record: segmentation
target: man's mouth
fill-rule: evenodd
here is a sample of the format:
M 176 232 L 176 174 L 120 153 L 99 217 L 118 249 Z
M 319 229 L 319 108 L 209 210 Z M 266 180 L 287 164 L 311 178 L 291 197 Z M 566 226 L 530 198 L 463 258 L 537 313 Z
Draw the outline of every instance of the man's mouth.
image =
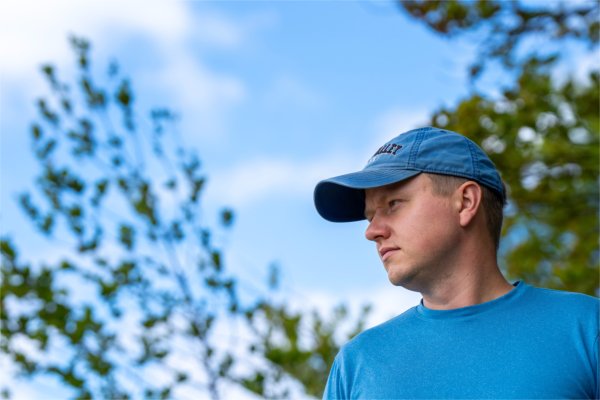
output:
M 379 255 L 383 262 L 384 261 L 390 257 L 397 251 L 400 249 L 396 247 L 383 247 L 379 249 Z

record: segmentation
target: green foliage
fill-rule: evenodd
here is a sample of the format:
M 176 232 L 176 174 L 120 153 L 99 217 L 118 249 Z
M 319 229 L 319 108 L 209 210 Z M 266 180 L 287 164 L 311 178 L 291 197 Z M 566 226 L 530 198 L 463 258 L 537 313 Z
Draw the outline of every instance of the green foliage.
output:
M 474 93 L 453 107 L 439 109 L 432 117 L 432 124 L 464 133 L 480 144 L 488 153 L 501 172 L 509 190 L 509 201 L 503 231 L 505 239 L 501 254 L 501 265 L 512 279 L 520 278 L 537 285 L 598 295 L 600 279 L 598 265 L 600 258 L 598 246 L 599 224 L 599 195 L 598 180 L 600 165 L 599 145 L 600 125 L 599 120 L 600 100 L 598 71 L 592 71 L 586 82 L 578 82 L 572 77 L 565 77 L 562 83 L 554 81 L 552 72 L 562 56 L 560 45 L 565 39 L 574 39 L 591 46 L 598 44 L 598 2 L 586 2 L 575 5 L 553 7 L 547 4 L 529 8 L 518 2 L 437 2 L 408 1 L 399 3 L 409 13 L 440 34 L 455 35 L 474 30 L 481 33 L 483 37 L 472 75 L 477 76 L 487 62 L 498 59 L 504 67 L 518 71 L 514 82 L 501 90 L 501 94 L 496 96 Z M 516 58 L 517 45 L 535 36 L 555 51 L 542 55 L 534 48 L 521 58 Z
M 0 313 L 2 325 L 1 331 L 0 350 L 11 357 L 22 373 L 28 376 L 39 373 L 46 373 L 56 375 L 66 384 L 77 389 L 80 396 L 89 393 L 85 380 L 74 371 L 75 365 L 91 370 L 101 376 L 109 376 L 114 364 L 102 354 L 114 344 L 114 337 L 97 318 L 89 304 L 77 309 L 68 303 L 68 289 L 58 285 L 53 270 L 47 267 L 43 267 L 37 270 L 19 261 L 18 254 L 12 243 L 3 238 L 0 242 L 2 261 L 2 289 L 0 293 Z M 68 365 L 57 365 L 53 361 L 40 359 L 37 355 L 26 354 L 15 343 L 17 339 L 25 337 L 42 352 L 48 351 L 58 334 L 71 345 L 72 356 Z M 29 305 L 29 313 L 19 315 L 9 307 L 17 302 Z M 5 388 L 4 393 L 10 393 Z
M 525 63 L 532 51 L 531 47 L 525 51 L 528 55 L 523 58 L 519 57 L 520 45 L 536 37 L 546 46 L 551 46 L 550 54 L 559 53 L 564 50 L 561 45 L 568 40 L 576 40 L 590 46 L 596 45 L 600 38 L 599 2 L 591 1 L 574 4 L 555 2 L 525 4 L 521 1 L 485 0 L 464 1 L 454 0 L 398 0 L 399 7 L 409 15 L 420 21 L 437 33 L 451 37 L 470 31 L 478 32 L 478 54 L 470 69 L 471 76 L 475 78 L 480 75 L 486 64 L 493 60 L 499 61 L 503 67 L 519 70 Z
M 223 250 L 213 241 L 215 228 L 208 227 L 200 217 L 201 197 L 206 179 L 201 170 L 199 157 L 172 132 L 178 117 L 165 107 L 151 110 L 148 121 L 137 114 L 133 82 L 120 74 L 117 64 L 110 65 L 105 76 L 97 77 L 90 59 L 90 44 L 82 38 L 71 38 L 77 66 L 75 77 L 63 81 L 56 67 L 45 64 L 41 69 L 50 89 L 50 95 L 37 101 L 38 116 L 31 126 L 32 149 L 40 169 L 32 190 L 19 194 L 19 204 L 37 229 L 57 244 L 62 259 L 33 266 L 22 261 L 11 238 L 1 238 L 2 276 L 0 291 L 1 351 L 10 358 L 20 375 L 32 380 L 39 374 L 53 377 L 72 390 L 73 398 L 174 398 L 180 387 L 194 388 L 213 399 L 220 398 L 223 385 L 236 384 L 263 397 L 289 396 L 289 381 L 299 382 L 309 393 L 320 397 L 328 369 L 344 337 L 335 334 L 343 315 L 328 322 L 314 314 L 313 324 L 306 324 L 308 311 L 293 312 L 266 299 L 279 283 L 278 270 L 272 267 L 266 289 L 256 294 L 250 305 L 239 301 L 239 280 L 227 272 Z M 231 227 L 236 217 L 232 209 L 225 208 L 219 212 L 221 230 Z M 158 371 L 163 379 L 152 382 L 145 377 L 148 370 Z M 303 334 L 315 340 L 300 344 Z M 2 397 L 11 397 L 8 388 L 3 388 Z M 251 349 L 246 356 L 240 355 L 246 345 Z M 234 340 L 223 340 L 223 331 Z M 247 332 L 250 338 L 237 338 Z
M 88 41 L 72 37 L 71 41 L 79 67 L 74 82 L 62 81 L 55 66 L 46 65 L 41 68 L 51 90 L 48 97 L 37 100 L 39 115 L 31 129 L 32 146 L 40 168 L 35 190 L 20 194 L 20 202 L 26 214 L 43 233 L 70 245 L 62 250 L 74 258 L 45 266 L 32 266 L 21 263 L 14 245 L 8 238 L 2 240 L 2 349 L 26 375 L 45 374 L 57 377 L 79 397 L 123 398 L 133 394 L 123 383 L 124 374 L 138 376 L 149 365 L 159 365 L 172 382 L 165 385 L 134 378 L 134 385 L 156 397 L 169 398 L 173 385 L 187 381 L 163 361 L 178 354 L 173 341 L 181 340 L 196 349 L 195 368 L 205 371 L 212 398 L 218 398 L 218 373 L 225 371 L 222 358 L 232 365 L 233 360 L 219 353 L 211 322 L 215 314 L 234 319 L 239 309 L 235 279 L 227 275 L 217 246 L 208 240 L 198 240 L 196 232 L 209 230 L 200 221 L 198 204 L 204 179 L 200 171 L 197 156 L 167 134 L 176 120 L 174 114 L 164 109 L 151 112 L 150 133 L 137 129 L 133 89 L 130 80 L 121 76 L 114 64 L 105 78 L 98 79 L 92 71 Z M 23 337 L 41 352 L 34 356 L 20 349 L 16 337 Z M 166 194 L 159 186 L 158 177 L 167 177 L 180 192 Z M 190 335 L 179 321 L 182 315 L 203 331 Z M 183 255 L 196 262 L 211 260 L 204 271 L 188 267 Z M 91 294 L 83 304 L 70 301 L 71 294 L 82 290 Z M 234 213 L 228 209 L 223 212 L 223 226 L 231 225 Z M 137 337 L 126 338 L 121 332 L 126 322 Z M 60 362 L 44 355 L 58 352 L 65 354 Z M 138 341 L 138 349 L 124 346 L 124 340 Z
M 258 352 L 277 367 L 276 371 L 258 370 L 249 377 L 243 378 L 241 382 L 246 388 L 267 398 L 285 398 L 289 396 L 285 389 L 277 391 L 278 384 L 286 374 L 302 382 L 307 394 L 317 397 L 322 395 L 327 379 L 329 370 L 340 347 L 340 343 L 344 343 L 363 330 L 370 311 L 370 306 L 364 306 L 357 317 L 345 331 L 341 328 L 348 323 L 349 315 L 346 305 L 341 305 L 333 310 L 333 316 L 329 319 L 324 319 L 317 310 L 309 314 L 305 310 L 293 311 L 286 304 L 258 303 L 254 309 L 246 313 L 259 340 L 250 344 L 249 352 Z

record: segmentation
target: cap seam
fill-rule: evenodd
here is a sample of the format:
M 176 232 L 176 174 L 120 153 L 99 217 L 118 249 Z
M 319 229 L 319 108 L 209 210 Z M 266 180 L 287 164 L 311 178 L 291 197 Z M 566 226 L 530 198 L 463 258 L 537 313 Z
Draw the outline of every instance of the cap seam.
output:
M 422 129 L 418 131 L 418 132 L 410 152 L 409 157 L 407 164 L 407 166 L 411 168 L 416 168 L 414 167 L 416 156 L 418 152 L 421 143 L 423 139 L 424 135 L 426 131 Z
M 469 150 L 471 156 L 471 160 L 473 173 L 477 178 L 479 180 L 481 180 L 481 175 L 478 166 L 478 161 L 477 156 L 473 150 L 473 143 L 465 138 L 466 141 L 468 146 L 467 146 Z

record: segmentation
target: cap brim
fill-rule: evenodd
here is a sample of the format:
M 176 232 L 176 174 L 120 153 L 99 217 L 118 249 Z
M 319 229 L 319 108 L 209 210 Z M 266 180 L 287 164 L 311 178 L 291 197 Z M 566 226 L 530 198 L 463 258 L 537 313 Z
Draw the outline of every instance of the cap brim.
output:
M 372 170 L 367 169 L 357 172 L 343 175 L 324 180 L 318 183 L 314 192 L 314 200 L 317 211 L 323 218 L 332 222 L 348 222 L 357 221 L 365 219 L 364 211 L 365 205 L 365 189 L 374 188 L 383 186 L 403 181 L 419 174 L 422 171 L 396 168 L 380 168 Z

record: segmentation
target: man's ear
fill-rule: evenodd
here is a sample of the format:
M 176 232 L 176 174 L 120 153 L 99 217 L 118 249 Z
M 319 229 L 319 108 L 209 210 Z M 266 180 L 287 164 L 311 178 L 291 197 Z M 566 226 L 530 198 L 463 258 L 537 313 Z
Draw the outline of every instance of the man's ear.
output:
M 459 210 L 459 222 L 462 227 L 468 226 L 474 219 L 482 203 L 482 189 L 478 183 L 471 181 L 467 181 L 460 186 L 455 192 L 456 200 Z

